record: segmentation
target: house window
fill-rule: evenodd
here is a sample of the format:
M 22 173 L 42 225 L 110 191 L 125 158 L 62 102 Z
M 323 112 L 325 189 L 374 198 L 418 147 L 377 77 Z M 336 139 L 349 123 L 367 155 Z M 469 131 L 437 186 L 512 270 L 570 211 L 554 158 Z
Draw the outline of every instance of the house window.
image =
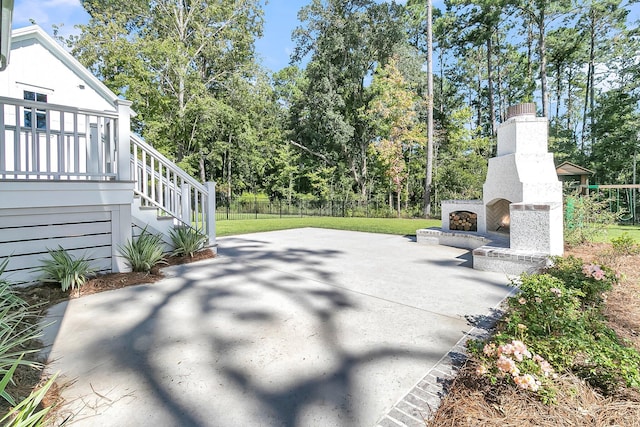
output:
M 31 101 L 43 102 L 46 103 L 47 101 L 47 95 L 31 91 L 26 91 L 25 89 L 23 99 Z M 36 120 L 36 129 L 46 129 L 46 114 L 45 110 L 37 109 L 35 114 Z M 32 108 L 25 108 L 24 115 L 24 127 L 32 127 Z

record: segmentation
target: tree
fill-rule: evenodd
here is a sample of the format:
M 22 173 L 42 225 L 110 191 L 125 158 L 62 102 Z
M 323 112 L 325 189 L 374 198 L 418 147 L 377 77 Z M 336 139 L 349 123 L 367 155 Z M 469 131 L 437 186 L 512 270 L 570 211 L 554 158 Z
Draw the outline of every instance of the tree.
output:
M 587 121 L 592 130 L 595 125 L 596 83 L 596 67 L 597 63 L 596 58 L 604 58 L 600 62 L 606 62 L 610 45 L 615 36 L 623 27 L 628 10 L 621 7 L 621 0 L 591 0 L 586 5 L 586 11 L 578 22 L 578 27 L 583 28 L 588 44 L 588 69 L 585 96 L 581 145 L 581 152 L 585 154 L 585 144 L 587 136 Z M 591 131 L 591 145 L 595 144 L 595 133 Z
M 306 86 L 305 95 L 291 108 L 294 140 L 304 151 L 305 155 L 311 155 L 335 167 L 337 174 L 350 173 L 362 201 L 366 200 L 369 181 L 368 154 L 370 131 L 358 112 L 367 107 L 370 98 L 365 89 L 365 80 L 371 76 L 377 64 L 385 63 L 393 48 L 404 37 L 400 18 L 402 9 L 399 5 L 385 3 L 379 4 L 371 0 L 315 0 L 303 9 L 298 13 L 302 25 L 293 32 L 297 44 L 293 60 L 300 61 L 309 54 L 310 60 L 305 70 L 306 78 L 314 83 Z
M 438 196 L 437 200 L 452 199 L 470 199 L 481 198 L 483 184 L 486 176 L 487 164 L 486 158 L 491 146 L 491 138 L 479 136 L 479 129 L 471 130 L 465 125 L 470 119 L 472 112 L 468 106 L 452 111 L 445 125 L 445 132 L 442 138 L 443 144 L 439 147 L 435 179 Z
M 91 17 L 88 24 L 80 26 L 81 34 L 68 40 L 73 54 L 111 89 L 133 101 L 133 108 L 138 114 L 135 124 L 138 131 L 157 147 L 180 162 L 198 156 L 200 177 L 205 178 L 204 159 L 210 126 L 209 121 L 224 114 L 224 94 L 230 91 L 233 83 L 252 77 L 254 67 L 253 42 L 262 32 L 261 0 L 227 0 L 216 2 L 197 0 L 160 0 L 152 2 L 137 0 L 124 1 L 116 0 L 83 0 L 83 5 Z
M 416 108 L 420 101 L 416 94 L 408 90 L 407 85 L 397 66 L 398 62 L 396 58 L 392 58 L 385 66 L 379 66 L 375 74 L 370 88 L 374 95 L 368 109 L 364 113 L 376 137 L 372 145 L 385 170 L 385 175 L 392 182 L 396 195 L 398 217 L 401 212 L 401 198 L 404 185 L 408 179 L 408 171 L 406 158 L 410 148 L 423 148 L 425 144 L 424 126 L 418 120 Z
M 590 162 L 595 174 L 595 182 L 606 184 L 627 184 L 632 182 L 633 162 L 638 150 L 638 129 L 640 125 L 640 114 L 637 108 L 639 99 L 635 96 L 629 94 L 623 89 L 615 89 L 607 92 L 602 95 L 598 104 L 594 111 L 594 127 L 592 131 L 594 138 L 597 142 L 591 148 Z

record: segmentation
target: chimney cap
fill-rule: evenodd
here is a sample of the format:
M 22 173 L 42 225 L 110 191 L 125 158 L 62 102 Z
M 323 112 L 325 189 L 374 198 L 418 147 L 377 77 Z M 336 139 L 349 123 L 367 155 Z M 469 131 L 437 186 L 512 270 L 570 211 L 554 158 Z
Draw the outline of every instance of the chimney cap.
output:
M 520 116 L 536 116 L 536 103 L 522 103 L 515 105 L 509 106 L 507 110 L 507 120 L 513 117 Z

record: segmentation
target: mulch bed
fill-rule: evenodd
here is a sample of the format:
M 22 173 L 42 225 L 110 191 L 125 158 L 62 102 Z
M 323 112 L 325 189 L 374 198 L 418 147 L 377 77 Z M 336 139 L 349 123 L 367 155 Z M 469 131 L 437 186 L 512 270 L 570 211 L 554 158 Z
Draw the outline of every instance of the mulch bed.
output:
M 622 388 L 613 396 L 604 396 L 576 377 L 568 375 L 561 376 L 556 383 L 559 391 L 557 405 L 545 405 L 532 396 L 500 383 L 492 385 L 487 378 L 476 375 L 474 362 L 470 361 L 459 373 L 432 420 L 426 424 L 434 427 L 452 426 L 541 426 L 545 427 L 568 426 L 621 426 L 640 427 L 640 393 L 636 390 Z M 587 262 L 604 262 L 622 274 L 623 278 L 607 295 L 605 310 L 609 326 L 622 338 L 627 340 L 640 352 L 640 255 L 632 255 L 611 257 L 611 244 L 595 243 L 565 249 L 565 256 L 572 255 Z

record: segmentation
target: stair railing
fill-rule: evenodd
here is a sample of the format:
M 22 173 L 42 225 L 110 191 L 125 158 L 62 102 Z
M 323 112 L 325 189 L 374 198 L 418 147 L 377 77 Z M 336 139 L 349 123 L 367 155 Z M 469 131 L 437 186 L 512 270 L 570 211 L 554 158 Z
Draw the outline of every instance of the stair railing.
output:
M 131 177 L 135 182 L 134 191 L 141 199 L 143 206 L 151 206 L 157 208 L 161 215 L 170 215 L 182 224 L 199 230 L 209 236 L 209 245 L 215 245 L 215 183 L 208 182 L 203 185 L 193 178 L 138 136 L 131 133 Z

